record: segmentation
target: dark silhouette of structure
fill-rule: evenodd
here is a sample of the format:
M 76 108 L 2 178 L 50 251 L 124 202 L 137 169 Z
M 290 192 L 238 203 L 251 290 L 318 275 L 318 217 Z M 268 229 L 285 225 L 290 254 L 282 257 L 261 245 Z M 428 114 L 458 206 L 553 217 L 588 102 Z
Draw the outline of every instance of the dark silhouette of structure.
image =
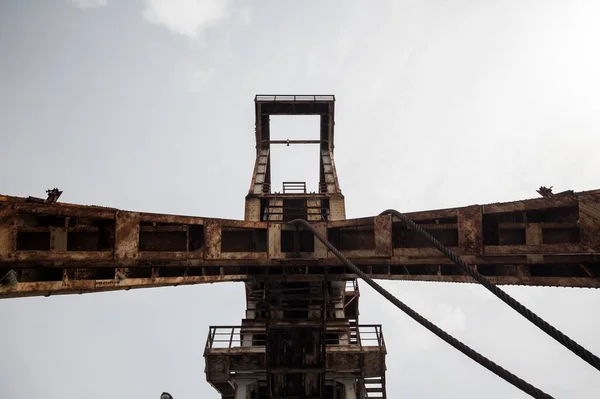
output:
M 0 195 L 0 297 L 67 294 L 228 281 L 244 282 L 246 293 L 246 315 L 238 326 L 211 326 L 205 349 L 207 379 L 224 399 L 286 398 L 323 399 L 385 398 L 386 349 L 381 326 L 359 324 L 359 292 L 357 280 L 313 234 L 287 222 L 304 218 L 368 275 L 378 279 L 472 282 L 471 278 L 409 228 L 389 215 L 347 220 L 334 161 L 334 96 L 255 96 L 256 127 L 256 158 L 243 221 L 132 212 L 94 206 L 73 205 L 57 202 L 60 192 L 56 189 L 46 202 Z M 600 190 L 559 195 L 546 188 L 536 199 L 411 213 L 407 216 L 495 283 L 597 288 L 600 284 Z M 319 151 L 319 187 L 307 187 L 305 182 L 284 182 L 280 192 L 275 192 L 271 184 L 270 148 L 274 145 L 315 145 Z M 319 133 L 314 140 L 271 140 L 269 119 L 271 115 L 319 115 Z

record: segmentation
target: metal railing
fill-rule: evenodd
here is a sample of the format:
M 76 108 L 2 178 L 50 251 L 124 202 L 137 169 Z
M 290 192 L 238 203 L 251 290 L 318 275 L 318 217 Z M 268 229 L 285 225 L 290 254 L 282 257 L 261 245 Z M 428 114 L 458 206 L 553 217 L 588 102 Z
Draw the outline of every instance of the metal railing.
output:
M 284 195 L 286 193 L 294 192 L 292 193 L 301 193 L 305 194 L 306 192 L 306 182 L 283 182 L 282 186 Z
M 313 102 L 324 102 L 335 101 L 335 95 L 255 95 L 255 102 L 267 102 L 288 101 L 292 102 L 296 101 Z
M 326 182 L 319 182 L 318 185 L 318 193 L 310 193 L 313 194 L 327 194 L 328 192 L 328 187 Z M 262 193 L 265 194 L 271 194 L 272 192 L 272 187 L 271 183 L 265 182 L 261 183 L 256 183 L 258 184 L 262 184 Z M 287 188 L 284 188 L 283 191 L 285 193 Z M 285 185 L 288 182 L 284 182 Z M 305 187 L 305 192 L 303 193 L 306 193 L 306 189 Z
M 352 279 L 354 280 L 349 280 L 345 281 L 345 292 L 348 293 L 357 293 L 359 292 L 358 281 L 357 279 Z
M 247 346 L 262 347 L 266 346 L 266 331 L 264 327 L 222 326 L 209 326 L 209 332 L 205 349 L 229 349 Z
M 266 332 L 265 327 L 220 326 L 210 326 L 205 350 L 220 349 L 249 348 L 266 347 Z M 328 326 L 326 330 L 326 336 L 325 341 L 327 346 L 340 346 L 357 345 L 361 347 L 376 347 L 385 348 L 385 343 L 381 325 L 360 325 L 358 326 Z M 353 331 L 355 333 L 354 344 L 350 344 L 350 337 Z
M 359 343 L 361 347 L 367 346 L 378 347 L 385 348 L 385 343 L 383 335 L 382 326 L 380 325 L 358 325 L 358 333 Z

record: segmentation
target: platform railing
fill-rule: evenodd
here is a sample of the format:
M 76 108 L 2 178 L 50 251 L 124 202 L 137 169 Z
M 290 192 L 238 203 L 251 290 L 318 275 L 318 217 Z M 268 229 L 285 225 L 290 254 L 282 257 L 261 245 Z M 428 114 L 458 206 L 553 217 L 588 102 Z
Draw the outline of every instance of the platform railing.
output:
M 255 95 L 255 102 L 275 102 L 279 101 L 302 102 L 316 102 L 331 101 L 335 101 L 335 95 Z
M 282 183 L 283 192 L 284 194 L 289 193 L 300 193 L 305 194 L 306 192 L 306 182 L 302 182 L 288 181 Z
M 219 326 L 210 326 L 209 332 L 205 348 L 206 352 L 215 349 L 230 349 L 250 347 L 254 348 L 259 347 L 265 347 L 266 343 L 266 327 Z M 358 343 L 361 347 L 377 347 L 384 348 L 385 344 L 381 325 L 359 325 L 358 328 L 347 326 L 328 326 L 326 332 L 326 337 L 325 341 L 328 346 L 340 346 L 349 345 L 348 341 L 343 339 L 344 335 L 350 334 L 351 330 L 357 331 Z
M 358 325 L 358 332 L 359 342 L 361 346 L 381 347 L 385 347 L 385 344 L 381 325 Z
M 359 292 L 358 281 L 357 279 L 353 279 L 351 280 L 347 280 L 345 283 L 345 292 L 348 293 L 357 293 Z

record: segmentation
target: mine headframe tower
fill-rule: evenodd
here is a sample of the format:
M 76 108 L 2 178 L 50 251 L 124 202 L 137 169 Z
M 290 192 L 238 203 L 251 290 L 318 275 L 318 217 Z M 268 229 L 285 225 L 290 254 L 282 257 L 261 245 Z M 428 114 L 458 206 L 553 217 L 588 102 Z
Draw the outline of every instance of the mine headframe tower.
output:
M 328 280 L 326 267 L 321 268 L 317 278 L 306 279 L 306 264 L 319 265 L 314 248 L 322 245 L 309 233 L 286 223 L 296 219 L 304 219 L 324 228 L 327 221 L 345 221 L 344 198 L 340 190 L 333 159 L 334 141 L 334 96 L 281 96 L 257 95 L 255 99 L 256 125 L 256 159 L 249 193 L 246 198 L 245 217 L 246 222 L 267 222 L 275 234 L 255 240 L 271 247 L 272 261 L 285 265 L 276 272 L 286 274 L 285 281 L 269 277 L 269 271 L 255 281 L 246 282 L 246 316 L 239 327 L 211 327 L 206 354 L 208 380 L 226 397 L 245 398 L 330 398 L 385 397 L 385 348 L 381 327 L 377 325 L 361 326 L 358 322 L 358 285 L 356 280 Z M 309 193 L 305 182 L 284 182 L 281 192 L 274 192 L 271 183 L 271 148 L 275 145 L 318 145 L 320 168 L 319 184 Z M 270 119 L 271 115 L 317 115 L 320 121 L 319 138 L 314 140 L 271 140 Z M 227 346 L 223 349 L 215 346 L 218 337 Z M 230 345 L 233 341 L 241 343 L 234 348 Z
M 256 160 L 245 208 L 245 221 L 134 212 L 111 208 L 59 203 L 60 189 L 49 190 L 47 198 L 0 196 L 0 298 L 82 293 L 232 281 L 245 282 L 247 314 L 238 326 L 211 326 L 204 351 L 206 377 L 224 399 L 346 399 L 385 398 L 386 347 L 380 325 L 359 325 L 357 274 L 345 266 L 312 232 L 287 222 L 303 219 L 371 279 L 453 282 L 474 282 L 473 278 L 404 223 L 390 214 L 347 220 L 334 162 L 334 96 L 255 96 L 256 127 Z M 538 191 L 543 198 L 409 213 L 404 215 L 492 282 L 502 284 L 599 288 L 600 284 L 600 190 L 554 193 L 543 187 Z M 318 145 L 320 169 L 318 187 L 307 187 L 305 182 L 284 182 L 280 193 L 272 189 L 270 150 L 272 145 Z M 319 115 L 319 139 L 309 140 L 271 140 L 269 119 L 272 115 Z

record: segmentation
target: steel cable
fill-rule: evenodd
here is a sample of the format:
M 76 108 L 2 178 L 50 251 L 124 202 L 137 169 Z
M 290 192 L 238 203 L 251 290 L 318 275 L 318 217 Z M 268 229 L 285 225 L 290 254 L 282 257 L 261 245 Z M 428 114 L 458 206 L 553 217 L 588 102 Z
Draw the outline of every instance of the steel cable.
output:
M 422 316 L 382 287 L 350 261 L 330 243 L 307 221 L 301 219 L 297 219 L 290 222 L 291 223 L 303 226 L 313 233 L 316 238 L 320 241 L 346 266 L 380 294 L 397 307 L 413 319 L 443 340 L 473 360 L 509 383 L 535 398 L 541 398 L 548 399 L 553 397 L 513 374 L 474 350 L 449 334 Z
M 600 359 L 595 355 L 586 349 L 538 316 L 507 293 L 494 284 L 487 278 L 481 274 L 473 267 L 465 262 L 425 230 L 414 222 L 409 218 L 396 210 L 390 209 L 381 213 L 382 216 L 387 214 L 395 216 L 412 229 L 416 231 L 423 236 L 426 240 L 469 275 L 508 305 L 528 320 L 557 341 L 596 369 L 600 371 Z

